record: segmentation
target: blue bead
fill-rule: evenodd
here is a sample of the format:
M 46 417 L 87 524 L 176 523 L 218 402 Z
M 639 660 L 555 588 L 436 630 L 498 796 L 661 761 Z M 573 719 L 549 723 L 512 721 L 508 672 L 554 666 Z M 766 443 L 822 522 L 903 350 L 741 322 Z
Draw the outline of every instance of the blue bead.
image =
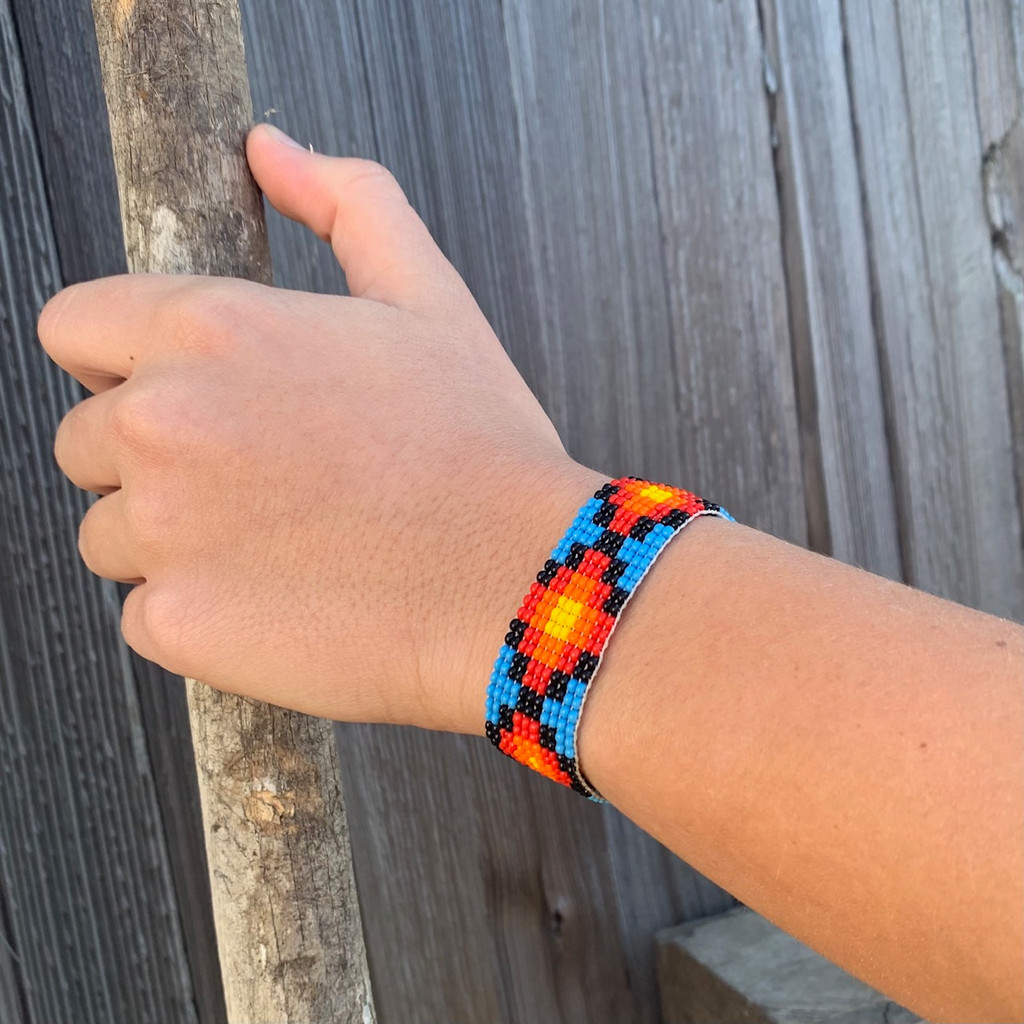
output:
M 671 538 L 675 532 L 672 528 L 663 524 L 659 523 L 650 531 L 646 539 L 646 546 L 654 548 L 659 548 Z

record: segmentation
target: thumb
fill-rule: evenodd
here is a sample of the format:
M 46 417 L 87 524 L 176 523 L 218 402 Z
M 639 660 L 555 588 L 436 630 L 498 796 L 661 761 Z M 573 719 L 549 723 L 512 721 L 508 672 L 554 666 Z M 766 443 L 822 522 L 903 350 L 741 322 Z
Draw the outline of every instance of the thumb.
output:
M 464 289 L 461 279 L 437 246 L 390 172 L 377 163 L 363 159 L 330 157 L 308 151 L 273 126 L 261 123 L 251 130 L 246 140 L 246 153 L 253 176 L 271 204 L 284 215 L 308 227 L 331 246 L 346 276 L 350 294 L 398 306 L 414 307 L 437 301 L 438 291 L 449 291 L 454 280 Z

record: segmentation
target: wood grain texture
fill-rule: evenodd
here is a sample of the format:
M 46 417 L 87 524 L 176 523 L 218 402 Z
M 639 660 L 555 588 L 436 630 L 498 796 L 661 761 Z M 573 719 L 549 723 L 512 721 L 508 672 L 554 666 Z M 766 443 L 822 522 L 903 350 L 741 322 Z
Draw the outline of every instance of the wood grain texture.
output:
M 35 139 L 50 202 L 50 217 L 63 284 L 126 270 L 117 187 L 90 0 L 53 0 L 44 5 L 30 0 L 12 0 L 20 50 L 25 54 L 26 91 L 35 129 Z M 202 1024 L 223 1024 L 225 1012 L 213 920 L 200 806 L 185 689 L 180 679 L 131 653 L 130 657 L 148 757 L 155 784 L 155 796 L 163 823 L 167 855 L 191 974 L 196 1011 Z
M 973 70 L 974 86 L 982 148 L 986 151 L 1006 134 L 1021 117 L 1022 41 L 1022 14 L 1020 5 L 1013 0 L 966 0 L 967 23 Z
M 773 125 L 791 327 L 798 393 L 809 528 L 809 547 L 897 580 L 902 576 L 895 495 L 888 450 L 882 388 L 874 326 L 861 188 L 845 68 L 841 12 L 838 2 L 782 2 L 759 0 L 765 47 L 765 83 Z
M 219 955 L 228 1020 L 242 1024 L 260 1020 L 287 1022 L 333 1021 L 371 1024 L 374 1016 L 331 723 L 186 681 L 208 856 Z M 93 0 L 93 10 L 110 125 L 128 267 L 131 272 L 217 274 L 270 283 L 269 250 L 260 200 L 245 161 L 243 140 L 253 120 L 237 3 L 148 0 Z
M 896 5 L 886 0 L 843 3 L 852 96 L 863 179 L 881 360 L 885 384 L 906 582 L 926 590 L 1007 618 L 1024 619 L 1024 549 L 1016 488 L 1006 376 L 989 229 L 982 195 L 981 146 L 965 7 L 950 0 L 928 5 Z
M 28 1012 L 21 989 L 21 984 L 18 974 L 20 966 L 16 949 L 12 942 L 12 935 L 6 920 L 0 919 L 0 1018 L 7 1024 L 28 1024 Z M 4 896 L 0 891 L 0 902 Z
M 769 112 L 763 84 L 763 48 L 756 4 L 679 4 L 666 0 L 644 0 L 644 84 L 650 106 L 655 190 L 659 200 L 665 267 L 668 274 L 679 415 L 691 434 L 679 441 L 685 479 L 697 479 L 741 521 L 798 544 L 806 543 L 807 529 L 787 303 L 781 252 L 779 207 L 772 158 Z
M 1024 234 L 1024 55 L 1024 12 L 1018 4 L 1003 4 L 990 0 L 973 0 L 969 5 L 972 50 L 983 154 L 982 176 L 999 307 L 1014 450 L 1017 499 L 1024 534 Z
M 125 260 L 119 220 L 117 194 L 90 0 L 10 0 L 24 62 L 27 91 L 35 126 L 36 142 L 50 204 L 50 215 L 63 282 L 67 284 L 90 278 L 125 272 Z
M 0 624 L 0 882 L 6 983 L 0 984 L 2 1019 L 25 1024 L 197 1021 L 154 785 L 141 728 L 134 685 L 119 635 L 119 612 L 114 587 L 91 576 L 78 558 L 75 529 L 87 506 L 85 495 L 70 485 L 52 461 L 52 439 L 60 418 L 79 397 L 76 385 L 50 362 L 35 338 L 35 320 L 41 305 L 60 285 L 52 223 L 9 3 L 0 3 L 0 179 L 6 184 L 0 202 Z

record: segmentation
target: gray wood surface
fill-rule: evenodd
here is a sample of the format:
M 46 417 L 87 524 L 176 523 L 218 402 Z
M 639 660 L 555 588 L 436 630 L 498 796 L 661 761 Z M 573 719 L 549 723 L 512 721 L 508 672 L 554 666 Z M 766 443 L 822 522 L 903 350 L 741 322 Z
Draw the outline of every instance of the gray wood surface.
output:
M 394 169 L 577 458 L 601 470 L 651 475 L 702 490 L 750 525 L 980 608 L 1024 620 L 1024 241 L 1021 8 L 1014 0 L 863 0 L 740 0 L 736 3 L 590 0 L 337 0 L 320 4 L 242 3 L 255 110 L 320 151 L 377 157 Z M 591 806 L 498 756 L 480 740 L 384 727 L 337 726 L 370 965 L 380 1021 L 657 1021 L 653 936 L 657 929 L 725 909 L 734 901 L 611 810 Z M 112 181 L 88 96 L 91 69 L 75 32 L 85 0 L 12 0 L 36 125 L 11 137 L 26 151 L 35 137 L 48 191 L 32 230 L 0 228 L 17 260 L 57 253 L 66 276 L 109 273 Z M 195 845 L 188 833 L 195 811 L 174 680 L 136 670 L 141 714 L 202 1022 L 216 1019 Z M 343 282 L 327 246 L 273 214 L 268 220 L 278 285 L 332 291 Z M 14 931 L 6 985 L 66 989 L 78 984 L 75 964 L 49 974 L 45 939 Z M 12 923 L 20 900 L 39 898 L 28 860 L 10 861 L 6 816 L 0 834 L 0 885 Z M 36 734 L 18 726 L 10 741 L 38 761 L 38 788 L 64 769 Z M 94 778 L 91 725 L 64 739 L 80 778 Z M 57 891 L 38 906 L 85 924 L 96 910 Z M 99 916 L 101 960 L 119 956 L 109 919 Z M 77 840 L 53 841 L 53 865 L 77 863 Z M 142 842 L 125 828 L 114 837 L 115 865 Z M 64 592 L 40 598 L 48 616 L 68 615 Z M 120 703 L 93 717 L 116 734 Z M 17 1024 L 63 1024 L 59 1016 L 17 1018 Z M 165 879 L 150 884 L 157 904 L 170 892 Z M 69 505 L 55 504 L 54 522 L 71 523 Z M 141 988 L 131 1022 L 148 1019 Z M 139 785 L 108 771 L 112 786 Z M 87 183 L 91 206 L 75 202 Z
M 776 181 L 779 193 L 792 344 L 799 399 L 810 547 L 893 578 L 901 577 L 896 504 L 887 445 L 882 386 L 872 312 L 867 245 L 845 67 L 841 12 L 837 1 L 799 2 L 760 0 L 765 49 L 764 84 L 773 120 Z
M 125 259 L 121 234 L 116 187 L 90 0 L 8 0 L 16 23 L 18 48 L 24 56 L 23 71 L 49 203 L 49 212 L 63 283 L 125 272 Z
M 0 1018 L 7 1024 L 24 1024 L 27 1020 L 27 1010 L 23 998 L 19 976 L 20 964 L 16 949 L 11 942 L 12 937 L 6 920 L 0 919 Z M 4 897 L 0 891 L 0 900 Z
M 663 1024 L 709 1024 L 713 1022 L 741 1022 L 745 1024 L 922 1024 L 921 1018 L 888 999 L 747 908 L 740 907 L 715 916 L 661 931 L 656 938 Z
M 27 55 L 23 67 L 42 171 L 51 200 L 49 210 L 62 284 L 126 270 L 116 183 L 91 10 L 88 0 L 11 0 L 21 52 Z M 215 942 L 205 850 L 185 691 L 179 679 L 131 653 L 130 660 L 173 882 L 172 900 L 178 908 L 193 985 L 193 999 L 201 1021 L 217 1024 L 225 1019 L 218 960 L 211 955 Z
M 854 124 L 858 139 L 868 228 L 878 344 L 886 382 L 886 404 L 900 524 L 904 578 L 915 586 L 996 614 L 1024 620 L 1024 555 L 992 243 L 982 191 L 982 149 L 966 8 L 949 0 L 930 5 L 894 4 L 888 0 L 848 1 L 844 8 Z
M 0 267 L 0 661 L 0 883 L 7 962 L 0 973 L 15 973 L 14 984 L 0 984 L 0 1018 L 24 1024 L 108 1024 L 112 1021 L 196 1021 L 191 984 L 168 867 L 163 832 L 130 670 L 118 633 L 119 615 L 114 587 L 88 574 L 77 555 L 76 528 L 86 506 L 85 496 L 69 485 L 52 460 L 52 437 L 61 416 L 78 398 L 77 385 L 52 365 L 35 341 L 34 320 L 44 300 L 60 286 L 55 241 L 10 6 L 0 0 Z
M 1022 101 L 1024 81 L 1024 12 L 1019 4 L 1008 4 L 993 0 L 972 0 L 969 7 L 972 48 L 976 72 L 976 90 L 981 136 L 983 189 L 994 261 L 1013 440 L 1017 499 L 1024 533 L 1024 235 L 1024 127 Z

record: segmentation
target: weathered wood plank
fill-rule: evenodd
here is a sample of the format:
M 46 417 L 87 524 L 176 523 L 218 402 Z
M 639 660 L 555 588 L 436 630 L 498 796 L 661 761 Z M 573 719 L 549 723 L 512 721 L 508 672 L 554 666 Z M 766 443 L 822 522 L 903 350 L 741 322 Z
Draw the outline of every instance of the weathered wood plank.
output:
M 898 580 L 902 576 L 897 519 L 874 328 L 861 189 L 844 61 L 842 22 L 838 3 L 760 1 L 766 52 L 765 81 L 772 112 L 791 326 L 798 390 L 811 546 L 824 553 Z
M 1024 533 L 1024 234 L 1024 76 L 1024 14 L 1019 4 L 999 3 L 994 0 L 972 0 L 969 4 L 972 49 L 983 155 L 982 171 L 1000 315 L 1016 470 L 1017 499 Z
M 645 0 L 640 8 L 645 26 L 645 89 L 651 109 L 655 188 L 659 203 L 670 294 L 677 395 L 681 421 L 693 433 L 680 440 L 682 479 L 696 480 L 741 521 L 796 543 L 806 544 L 807 531 L 785 285 L 781 257 L 779 206 L 772 163 L 769 117 L 763 83 L 763 49 L 755 0 L 737 4 L 679 4 L 664 0 Z
M 20 988 L 18 976 L 18 961 L 17 952 L 11 941 L 11 935 L 7 924 L 3 906 L 3 893 L 0 889 L 0 1019 L 6 1024 L 28 1024 L 27 1009 Z
M 50 214 L 56 241 L 62 280 L 67 283 L 125 271 L 125 260 L 121 239 L 118 203 L 91 9 L 89 0 L 10 0 L 23 55 L 27 90 L 36 129 L 38 149 L 48 196 L 53 197 Z
M 53 434 L 63 413 L 80 397 L 76 384 L 51 364 L 36 341 L 34 326 L 39 308 L 60 283 L 53 232 L 9 3 L 0 3 L 0 179 L 6 184 L 0 203 L 0 565 L 0 668 L 0 720 L 4 734 L 0 749 L 0 881 L 25 1019 L 35 1024 L 72 1020 L 83 1023 L 196 1021 L 188 970 L 167 865 L 163 834 L 132 681 L 119 635 L 119 615 L 113 586 L 91 576 L 78 558 L 75 524 L 85 512 L 86 498 L 61 475 L 51 456 Z
M 760 1024 L 921 1024 L 920 1018 L 846 972 L 750 910 L 741 907 L 713 917 L 663 931 L 657 936 L 659 981 L 664 1024 L 708 1024 L 713 1021 Z
M 982 149 L 986 151 L 1009 131 L 1021 115 L 1021 66 L 1022 18 L 1020 5 L 1013 0 L 966 0 L 970 47 L 973 64 L 973 73 Z
M 43 175 L 51 201 L 51 222 L 63 284 L 126 271 L 118 199 L 90 0 L 55 0 L 44 5 L 30 0 L 12 0 L 21 50 L 26 56 L 26 83 Z M 197 1015 L 202 1024 L 220 1024 L 226 1018 L 217 956 L 198 791 L 185 691 L 180 679 L 131 653 L 130 658 L 155 789 L 192 980 Z
M 4 839 L 0 834 L 0 1019 L 7 1024 L 31 1024 L 19 976 L 22 969 L 21 959 L 14 944 L 14 935 L 6 905 L 5 887 L 13 883 L 5 868 L 8 859 L 4 849 Z M 11 672 L 7 657 L 8 645 L 2 637 L 2 625 L 0 625 L 0 681 L 10 677 Z M 0 43 L 0 54 L 7 52 Z M 16 887 L 16 878 L 11 887 Z
M 864 184 L 874 294 L 891 439 L 906 579 L 910 584 L 995 614 L 1024 619 L 1024 545 L 1015 485 L 1010 418 L 989 232 L 982 195 L 981 150 L 965 9 L 962 4 L 896 5 L 887 0 L 843 1 L 854 113 Z

